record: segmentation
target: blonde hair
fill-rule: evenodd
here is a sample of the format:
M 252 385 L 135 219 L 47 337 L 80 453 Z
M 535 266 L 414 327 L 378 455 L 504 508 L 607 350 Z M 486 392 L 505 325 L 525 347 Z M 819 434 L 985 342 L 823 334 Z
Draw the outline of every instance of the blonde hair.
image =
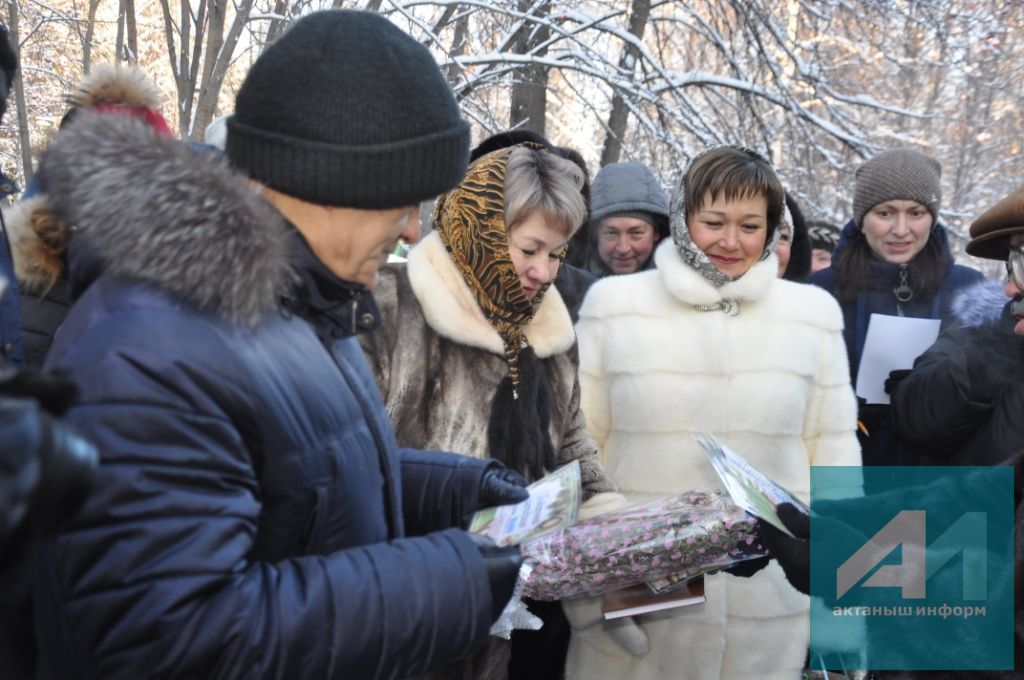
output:
M 560 230 L 568 240 L 585 220 L 587 209 L 582 193 L 584 177 L 581 169 L 574 163 L 543 150 L 523 146 L 513 150 L 509 157 L 504 182 L 505 229 L 509 230 L 533 214 L 540 213 L 554 227 Z

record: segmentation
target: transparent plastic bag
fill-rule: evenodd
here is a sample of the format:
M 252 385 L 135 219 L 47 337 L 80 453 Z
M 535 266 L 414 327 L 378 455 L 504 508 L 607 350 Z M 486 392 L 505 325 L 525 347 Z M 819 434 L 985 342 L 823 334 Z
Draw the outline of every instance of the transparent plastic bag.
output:
M 524 596 L 545 601 L 592 596 L 681 573 L 698 573 L 766 555 L 756 532 L 755 520 L 726 498 L 713 492 L 698 489 L 604 514 L 554 531 L 525 543 L 520 548 L 530 570 L 524 588 Z

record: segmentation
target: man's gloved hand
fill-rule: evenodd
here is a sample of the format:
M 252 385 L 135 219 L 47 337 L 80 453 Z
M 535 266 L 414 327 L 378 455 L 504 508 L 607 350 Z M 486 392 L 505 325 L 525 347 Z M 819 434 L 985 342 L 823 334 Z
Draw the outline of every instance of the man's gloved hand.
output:
M 904 379 L 912 373 L 912 369 L 898 369 L 891 371 L 884 383 L 884 390 L 887 395 L 893 395 L 898 384 Z
M 529 494 L 526 489 L 527 483 L 525 479 L 520 473 L 494 461 L 491 467 L 486 470 L 480 481 L 479 496 L 479 504 L 481 508 L 522 502 L 528 498 Z
M 795 589 L 805 594 L 809 594 L 810 586 L 810 517 L 789 502 L 777 506 L 776 511 L 780 519 L 793 536 L 788 535 L 762 519 L 757 519 L 757 527 L 763 544 L 783 569 L 786 578 Z
M 771 558 L 767 556 L 755 558 L 741 561 L 721 570 L 722 571 L 741 578 L 749 578 L 767 566 Z
M 512 597 L 521 565 L 523 560 L 518 546 L 499 546 L 488 537 L 478 534 L 469 534 L 476 545 L 485 564 L 491 592 L 492 602 L 492 623 L 497 620 Z
M 40 408 L 39 404 L 31 400 L 0 398 L 0 534 L 13 531 L 20 525 L 31 533 L 44 534 L 52 531 L 78 508 L 91 487 L 95 468 L 98 463 L 98 453 L 92 444 L 74 434 Z
M 47 412 L 59 417 L 67 411 L 77 397 L 77 388 L 64 372 L 59 371 L 43 372 L 32 369 L 2 369 L 0 373 L 0 395 L 35 399 Z

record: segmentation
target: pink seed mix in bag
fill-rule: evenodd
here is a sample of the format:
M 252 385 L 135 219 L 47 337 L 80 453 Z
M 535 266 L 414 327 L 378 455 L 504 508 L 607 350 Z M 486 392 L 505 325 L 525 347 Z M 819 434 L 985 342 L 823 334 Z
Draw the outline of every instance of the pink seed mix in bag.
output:
M 532 570 L 524 591 L 524 596 L 545 601 L 599 594 L 681 573 L 694 574 L 767 554 L 757 536 L 755 520 L 723 496 L 705 490 L 693 490 L 682 494 L 632 506 L 561 528 L 522 544 L 522 554 Z

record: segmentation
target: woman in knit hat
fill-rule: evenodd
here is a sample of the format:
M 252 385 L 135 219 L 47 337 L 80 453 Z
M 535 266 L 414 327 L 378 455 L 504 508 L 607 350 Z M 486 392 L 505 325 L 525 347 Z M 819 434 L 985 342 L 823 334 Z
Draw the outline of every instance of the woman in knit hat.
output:
M 766 474 L 803 499 L 809 498 L 810 465 L 855 465 L 860 457 L 854 432 L 856 408 L 846 369 L 840 312 L 833 298 L 816 288 L 779 279 L 775 250 L 784 203 L 782 186 L 768 159 L 746 148 L 717 147 L 694 158 L 672 200 L 671 236 L 654 253 L 656 268 L 630 276 L 608 277 L 594 284 L 581 308 L 579 321 L 580 377 L 587 426 L 612 481 L 630 501 L 643 501 L 699 487 L 718 488 L 721 483 L 694 435 L 706 432 L 718 437 Z M 567 679 L 699 680 L 752 678 L 798 680 L 808 648 L 808 599 L 789 586 L 776 563 L 745 579 L 729 572 L 705 576 L 705 605 L 678 609 L 633 622 L 609 624 L 602 621 L 599 602 L 564 603 L 574 630 L 567 668 Z M 622 626 L 632 627 L 627 639 Z
M 945 229 L 939 223 L 941 166 L 935 159 L 908 148 L 882 152 L 857 169 L 852 220 L 845 226 L 832 257 L 832 266 L 813 275 L 810 282 L 830 291 L 840 303 L 844 317 L 844 334 L 851 378 L 855 383 L 872 313 L 949 321 L 955 292 L 983 278 L 980 272 L 954 263 Z M 917 456 L 892 435 L 891 410 L 887 405 L 867 405 L 861 409 L 863 464 L 868 465 L 914 465 Z
M 460 185 L 437 199 L 434 230 L 410 251 L 407 263 L 390 265 L 381 271 L 375 293 L 381 316 L 381 330 L 360 339 L 377 380 L 400 446 L 447 450 L 497 459 L 533 481 L 574 459 L 580 462 L 587 508 L 621 500 L 613 490 L 598 462 L 596 450 L 587 435 L 580 406 L 575 336 L 568 312 L 553 284 L 571 235 L 583 221 L 582 173 L 575 164 L 531 144 L 498 149 L 475 160 Z M 484 651 L 435 677 L 483 680 L 508 676 L 509 643 L 494 637 Z
M 594 180 L 591 190 L 590 236 L 587 269 L 599 278 L 613 274 L 628 274 L 655 266 L 652 254 L 657 244 L 669 234 L 668 219 L 668 200 L 658 181 L 647 167 L 639 163 L 613 163 L 602 168 Z

